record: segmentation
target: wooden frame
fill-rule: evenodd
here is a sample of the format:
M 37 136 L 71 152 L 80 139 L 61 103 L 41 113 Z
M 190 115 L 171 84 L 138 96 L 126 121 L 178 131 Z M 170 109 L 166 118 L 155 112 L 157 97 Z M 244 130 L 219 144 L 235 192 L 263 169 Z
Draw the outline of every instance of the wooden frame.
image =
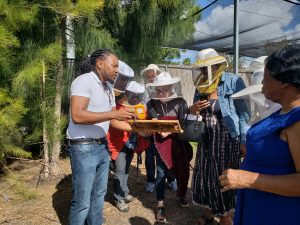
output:
M 133 130 L 133 132 L 145 131 L 156 132 L 162 132 L 179 133 L 183 132 L 183 131 L 178 120 L 130 120 L 128 121 L 131 126 Z

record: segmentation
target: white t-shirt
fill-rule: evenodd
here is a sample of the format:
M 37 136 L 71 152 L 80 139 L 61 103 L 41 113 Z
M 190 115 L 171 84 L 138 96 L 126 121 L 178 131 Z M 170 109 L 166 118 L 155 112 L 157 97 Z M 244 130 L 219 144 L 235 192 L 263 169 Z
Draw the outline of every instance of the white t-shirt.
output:
M 87 110 L 93 112 L 106 112 L 111 111 L 114 106 L 115 108 L 115 98 L 112 86 L 108 81 L 107 83 L 109 90 L 105 90 L 101 82 L 98 77 L 94 72 L 90 72 L 79 76 L 72 82 L 71 87 L 71 96 L 80 96 L 84 97 L 89 98 L 89 102 Z M 109 126 L 109 120 L 104 122 L 93 124 L 74 124 L 70 115 L 70 120 L 68 128 L 66 133 L 68 139 L 88 138 L 92 138 L 97 139 L 105 137 L 107 133 Z M 69 113 L 72 115 L 72 112 Z

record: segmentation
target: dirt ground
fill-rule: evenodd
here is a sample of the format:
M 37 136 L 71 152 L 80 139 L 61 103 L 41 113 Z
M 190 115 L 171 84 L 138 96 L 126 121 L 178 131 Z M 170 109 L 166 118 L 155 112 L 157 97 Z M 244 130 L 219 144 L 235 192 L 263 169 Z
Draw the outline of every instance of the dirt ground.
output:
M 65 158 L 60 161 L 60 167 L 62 171 L 62 177 L 45 183 L 38 182 L 38 175 L 41 168 L 41 161 L 16 161 L 9 166 L 10 171 L 13 172 L 15 178 L 4 176 L 0 176 L 0 224 L 11 225 L 44 225 L 59 224 L 68 225 L 68 220 L 69 208 L 72 194 L 71 177 L 71 173 L 69 159 Z M 113 175 L 111 171 L 108 183 L 108 192 L 106 196 L 104 210 L 104 216 L 106 220 L 106 225 L 146 225 L 155 224 L 155 212 L 156 206 L 155 193 L 146 193 L 145 190 L 146 179 L 144 162 L 139 167 L 139 176 L 137 176 L 136 155 L 131 166 L 129 181 L 130 192 L 136 198 L 130 205 L 130 211 L 126 213 L 119 212 L 113 205 L 112 190 L 112 181 Z M 190 189 L 188 192 L 188 196 L 190 203 L 190 207 L 186 208 L 182 208 L 179 204 L 174 192 L 167 190 L 166 193 L 165 203 L 167 220 L 167 224 L 180 225 L 194 225 L 196 220 L 201 216 L 201 209 L 191 204 L 191 200 Z

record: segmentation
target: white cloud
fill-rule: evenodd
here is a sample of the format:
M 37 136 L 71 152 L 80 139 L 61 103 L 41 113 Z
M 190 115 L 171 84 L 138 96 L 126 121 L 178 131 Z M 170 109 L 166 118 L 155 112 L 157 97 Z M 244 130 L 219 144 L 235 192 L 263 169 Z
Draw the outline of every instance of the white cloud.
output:
M 240 34 L 240 45 L 251 44 L 273 39 L 279 37 L 285 36 L 289 39 L 297 37 L 300 38 L 300 23 L 293 28 L 288 29 L 288 25 L 291 23 L 292 19 L 299 20 L 299 18 L 294 18 L 291 10 L 294 6 L 294 5 L 281 0 L 246 0 L 240 2 L 240 10 L 239 14 L 240 30 L 241 31 L 253 28 L 258 28 L 254 30 Z M 194 37 L 195 41 L 200 40 L 206 41 L 210 37 L 218 35 L 229 35 L 233 33 L 233 5 L 226 6 L 224 5 L 217 5 L 208 17 L 203 19 L 195 24 L 196 30 Z M 195 45 L 198 47 L 212 47 L 219 48 L 224 46 L 229 47 L 233 45 L 232 37 L 208 43 Z

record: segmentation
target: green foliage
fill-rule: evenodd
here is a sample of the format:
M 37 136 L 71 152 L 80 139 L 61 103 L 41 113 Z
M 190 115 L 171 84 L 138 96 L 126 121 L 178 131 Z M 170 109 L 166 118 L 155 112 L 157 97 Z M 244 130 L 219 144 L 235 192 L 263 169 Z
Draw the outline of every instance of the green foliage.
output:
M 60 0 L 51 0 L 49 1 L 45 1 L 45 6 L 59 15 L 69 15 L 73 17 L 85 17 L 90 15 L 93 11 L 97 9 L 101 9 L 103 6 L 103 1 L 99 0 L 79 0 L 75 1 L 67 0 L 62 1 Z
M 26 1 L 22 0 L 15 0 L 13 1 L 3 0 L 1 1 L 0 2 L 0 14 L 1 18 L 3 18 L 2 22 L 11 30 L 13 31 L 17 31 L 21 30 L 25 26 L 29 26 L 35 23 L 36 21 L 36 15 L 38 11 L 38 6 L 36 5 L 32 5 Z
M 39 79 L 42 73 L 42 61 L 40 60 L 35 60 L 30 62 L 29 63 L 29 64 L 25 66 L 25 68 L 19 72 L 14 80 L 14 91 L 20 95 L 26 95 L 30 93 L 28 92 L 31 89 L 29 88 L 39 85 L 40 80 Z
M 104 9 L 104 16 L 101 17 L 101 21 L 107 29 L 111 32 L 113 37 L 119 40 L 119 44 L 126 54 L 130 64 L 135 68 L 138 68 L 142 65 L 153 63 L 159 63 L 161 59 L 161 46 L 169 46 L 175 43 L 183 42 L 191 38 L 194 31 L 194 22 L 199 17 L 193 17 L 186 19 L 186 15 L 190 15 L 199 8 L 194 0 L 176 0 L 172 1 L 162 0 L 158 1 L 154 0 L 145 1 L 141 0 L 120 2 L 115 0 L 111 1 L 107 0 Z
M 117 43 L 116 41 L 111 35 L 108 31 L 100 27 L 98 27 L 93 24 L 97 22 L 94 18 L 89 18 L 88 20 L 76 21 L 75 26 L 75 35 L 76 51 L 76 55 L 80 58 L 86 57 L 87 55 L 92 53 L 94 51 L 99 48 L 102 48 L 117 49 Z
M 2 87 L 9 86 L 9 77 L 12 73 L 13 67 L 12 61 L 13 63 L 14 50 L 20 46 L 20 42 L 17 36 L 17 32 L 26 27 L 27 28 L 32 25 L 35 21 L 35 16 L 37 12 L 37 8 L 26 4 L 24 0 L 14 0 L 16 1 L 1 0 L 0 3 L 0 53 L 0 80 L 1 80 L 0 84 Z
M 9 175 L 5 177 L 5 179 L 10 185 L 12 188 L 21 199 L 22 200 L 30 200 L 37 199 L 38 195 L 36 191 L 31 189 L 28 185 L 20 180 L 16 175 L 12 174 Z
M 67 65 L 64 60 L 66 50 L 64 37 L 66 15 L 73 19 L 75 29 L 76 57 L 80 59 L 98 48 L 109 48 L 115 51 L 119 56 L 133 67 L 138 69 L 142 65 L 163 62 L 170 63 L 172 59 L 181 56 L 178 49 L 161 48 L 161 46 L 168 46 L 191 38 L 194 31 L 194 24 L 196 17 L 188 18 L 198 7 L 195 0 L 151 0 L 147 1 L 141 0 L 106 0 L 103 11 L 103 0 L 43 0 L 39 1 L 25 0 L 0 0 L 0 87 L 5 87 L 7 91 L 0 90 L 0 161 L 7 154 L 19 157 L 31 157 L 28 153 L 22 151 L 23 146 L 31 148 L 33 143 L 42 143 L 43 118 L 45 118 L 50 140 L 65 137 L 53 137 L 54 103 L 56 92 L 55 87 L 59 66 L 63 63 L 64 75 L 63 80 L 65 99 L 67 98 L 67 93 L 72 76 L 67 69 Z M 61 130 L 65 129 L 68 117 L 63 115 L 61 119 Z M 41 82 L 45 74 L 45 83 Z
M 61 44 L 56 42 L 57 43 L 51 43 L 43 48 L 42 50 L 41 48 L 41 53 L 39 53 L 38 51 L 37 56 L 39 55 L 39 58 L 45 60 L 45 63 L 57 63 L 60 59 L 61 61 L 62 53 L 62 48 Z
M 20 146 L 22 146 L 22 130 L 19 125 L 22 118 L 27 111 L 27 110 L 24 106 L 23 101 L 19 99 L 15 99 L 11 98 L 5 90 L 0 89 L 0 161 L 2 161 L 6 155 L 12 155 L 18 157 L 22 157 L 27 158 L 31 156 L 28 152 L 24 151 Z
M 13 87 L 14 93 L 24 98 L 29 109 L 23 121 L 23 124 L 26 128 L 24 143 L 28 146 L 32 147 L 33 144 L 42 143 L 42 126 L 43 122 L 42 109 L 43 104 L 42 101 L 42 82 L 43 68 L 45 71 L 45 91 L 44 95 L 47 96 L 44 108 L 48 127 L 52 126 L 54 120 L 53 115 L 53 110 L 55 90 L 55 66 L 62 56 L 62 47 L 57 41 L 41 47 L 36 43 L 29 41 L 23 44 L 25 49 L 26 49 L 19 58 L 24 58 L 27 60 L 23 60 L 23 69 L 18 72 L 13 80 Z M 51 135 L 51 130 L 49 130 L 49 134 Z
M 182 65 L 192 65 L 191 59 L 189 58 L 185 58 L 182 63 L 184 64 Z
M 4 159 L 5 155 L 12 155 L 18 157 L 31 157 L 29 153 L 22 151 L 22 147 L 32 148 L 34 143 L 42 143 L 42 138 L 43 118 L 46 118 L 46 127 L 50 141 L 58 138 L 63 140 L 64 136 L 56 137 L 53 136 L 54 107 L 54 101 L 57 93 L 55 89 L 59 65 L 66 65 L 64 59 L 64 54 L 66 50 L 64 39 L 65 21 L 66 16 L 70 16 L 78 24 L 78 27 L 82 26 L 81 35 L 78 35 L 80 39 L 76 44 L 80 54 L 84 54 L 89 53 L 99 47 L 109 47 L 116 46 L 116 42 L 105 29 L 99 29 L 99 22 L 95 16 L 95 10 L 100 10 L 103 6 L 103 1 L 99 0 L 78 0 L 74 1 L 70 0 L 43 0 L 39 1 L 23 0 L 0 0 L 0 75 L 1 79 L 0 86 L 5 88 L 11 92 L 11 96 L 7 95 L 7 91 L 1 90 L 0 103 L 1 114 L 0 119 L 0 160 Z M 69 76 L 65 70 L 64 74 L 63 83 L 65 90 L 69 90 Z M 67 122 L 67 116 L 63 115 L 60 122 L 61 130 L 65 129 Z M 43 75 L 45 75 L 45 82 L 43 83 Z M 26 105 L 27 109 L 23 106 Z
M 10 98 L 6 91 L 2 89 L 0 89 L 0 126 L 9 130 L 13 130 L 22 117 L 26 112 L 27 110 L 24 106 L 22 100 L 18 99 L 14 99 Z
M 169 64 L 171 64 L 173 59 L 180 58 L 180 50 L 175 48 L 162 48 L 160 52 L 159 51 L 160 55 L 160 63 Z
M 36 127 L 35 126 L 31 133 L 27 134 L 24 139 L 24 144 L 27 145 L 35 144 L 41 141 L 42 135 L 42 127 L 40 126 Z
M 23 150 L 23 149 L 14 145 L 8 144 L 6 145 L 4 145 L 4 154 L 7 155 L 13 156 L 21 158 L 29 158 L 31 157 L 31 153 L 28 152 Z
M 27 91 L 36 87 L 40 87 L 41 83 L 41 78 L 43 71 L 43 64 L 44 68 L 46 74 L 48 74 L 48 67 L 56 63 L 61 59 L 62 51 L 61 45 L 57 43 L 52 43 L 47 46 L 41 49 L 39 48 L 35 49 L 31 49 L 30 53 L 30 59 L 27 64 L 25 64 L 23 69 L 19 71 L 17 75 L 14 79 L 13 86 L 13 90 L 20 95 L 24 95 L 33 94 Z
M 0 52 L 1 50 L 0 59 L 0 65 L 6 62 L 4 61 L 7 60 L 8 57 L 10 52 L 10 48 L 13 47 L 17 47 L 19 46 L 19 42 L 17 38 L 13 35 L 13 33 L 8 30 L 5 26 L 0 24 Z
M 91 48 L 101 43 L 108 45 L 110 38 L 109 33 L 105 33 L 99 30 L 95 24 L 99 22 L 94 17 L 95 10 L 99 10 L 103 5 L 103 1 L 95 0 L 88 0 L 70 1 L 42 0 L 40 2 L 37 22 L 30 28 L 20 34 L 22 50 L 18 55 L 17 59 L 20 63 L 18 71 L 13 79 L 13 90 L 18 96 L 22 96 L 25 100 L 25 103 L 29 109 L 23 120 L 23 124 L 26 128 L 25 134 L 25 144 L 32 148 L 34 144 L 42 143 L 42 137 L 43 118 L 46 118 L 46 123 L 49 141 L 59 138 L 63 141 L 64 135 L 57 137 L 53 137 L 54 127 L 54 101 L 56 93 L 55 89 L 58 64 L 62 62 L 65 67 L 64 54 L 66 50 L 64 43 L 65 34 L 63 32 L 65 28 L 65 19 L 67 15 L 71 17 L 76 24 L 82 25 L 86 20 L 88 25 L 82 29 L 82 35 L 78 35 L 80 40 L 76 44 L 76 50 L 81 54 L 89 52 Z M 67 96 L 67 90 L 69 89 L 70 71 L 65 70 L 64 73 L 63 84 L 65 96 Z M 60 124 L 63 131 L 67 124 L 65 116 L 62 116 Z M 45 75 L 45 79 L 44 88 L 42 82 L 43 74 Z

